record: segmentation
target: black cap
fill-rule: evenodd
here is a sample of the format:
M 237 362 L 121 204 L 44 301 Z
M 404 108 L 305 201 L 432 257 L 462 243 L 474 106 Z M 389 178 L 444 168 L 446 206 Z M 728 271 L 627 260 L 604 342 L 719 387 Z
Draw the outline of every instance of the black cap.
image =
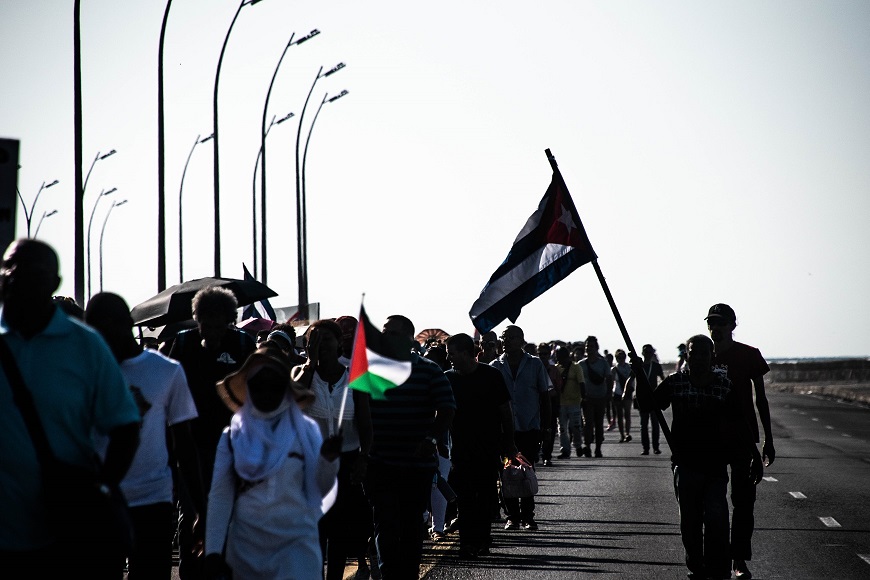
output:
M 736 316 L 732 308 L 728 304 L 720 303 L 710 307 L 708 314 L 705 320 L 709 320 L 711 318 L 722 318 L 729 322 L 734 323 L 736 322 Z

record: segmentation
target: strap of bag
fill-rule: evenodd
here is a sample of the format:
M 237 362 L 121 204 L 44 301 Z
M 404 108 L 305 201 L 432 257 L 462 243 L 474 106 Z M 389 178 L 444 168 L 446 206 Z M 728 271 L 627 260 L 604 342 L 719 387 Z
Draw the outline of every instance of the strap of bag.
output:
M 0 335 L 0 363 L 5 373 L 13 393 L 13 398 L 21 413 L 34 445 L 39 460 L 44 466 L 55 459 L 42 423 L 39 418 L 32 396 L 25 384 L 19 368 L 4 336 Z

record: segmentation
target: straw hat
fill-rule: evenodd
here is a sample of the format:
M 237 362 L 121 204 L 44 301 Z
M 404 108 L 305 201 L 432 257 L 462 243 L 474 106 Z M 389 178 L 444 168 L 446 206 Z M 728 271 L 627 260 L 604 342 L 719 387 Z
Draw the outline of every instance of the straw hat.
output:
M 299 383 L 292 380 L 290 374 L 291 363 L 283 352 L 273 347 L 266 346 L 259 348 L 250 355 L 242 366 L 236 371 L 228 375 L 216 384 L 217 393 L 226 406 L 234 413 L 244 404 L 247 398 L 247 388 L 246 384 L 248 375 L 251 371 L 264 365 L 270 366 L 279 370 L 286 377 L 287 385 L 300 408 L 304 409 L 314 401 L 315 396 L 313 392 Z

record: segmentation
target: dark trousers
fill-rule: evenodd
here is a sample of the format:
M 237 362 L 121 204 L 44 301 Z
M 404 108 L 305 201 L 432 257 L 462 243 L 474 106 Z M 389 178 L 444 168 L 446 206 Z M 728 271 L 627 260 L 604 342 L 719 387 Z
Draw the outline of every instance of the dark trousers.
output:
M 174 513 L 173 506 L 170 502 L 165 502 L 129 508 L 134 529 L 135 537 L 135 544 L 132 552 L 128 557 L 129 572 L 127 580 L 150 580 L 159 579 L 170 580 L 172 569 L 172 542 L 175 531 Z
M 422 516 L 428 505 L 435 469 L 417 469 L 392 466 L 372 462 L 368 467 L 364 489 L 372 508 L 375 542 L 378 553 L 379 567 L 383 580 L 405 580 L 418 578 L 422 554 L 423 534 Z
M 537 429 L 526 431 L 516 431 L 514 435 L 515 444 L 520 453 L 533 465 L 537 461 L 541 442 L 541 431 Z M 509 519 L 517 523 L 521 522 L 529 522 L 534 520 L 535 500 L 533 496 L 522 498 L 505 498 L 504 503 Z
M 183 580 L 201 580 L 203 576 L 203 569 L 204 555 L 194 555 L 197 540 L 194 536 L 193 527 L 197 514 L 194 502 L 181 477 L 176 474 L 176 486 L 178 498 L 178 523 L 177 527 L 179 547 L 179 577 Z M 210 490 L 215 460 L 217 444 L 217 438 L 213 445 L 198 444 L 197 449 L 199 460 L 200 475 L 207 502 Z M 203 523 L 206 514 L 199 514 L 201 527 L 200 534 L 204 534 L 205 527 Z
M 732 507 L 731 538 L 731 555 L 733 559 L 742 560 L 751 560 L 752 553 L 751 548 L 751 539 L 754 528 L 754 506 L 756 499 L 756 487 L 751 481 L 749 475 L 749 459 L 731 461 L 731 501 Z
M 491 545 L 491 529 L 492 511 L 490 505 L 492 496 L 496 493 L 498 474 L 498 464 L 496 459 L 488 462 L 484 460 L 477 462 L 462 462 L 454 464 L 451 474 L 451 482 L 457 494 L 457 506 L 461 517 L 459 527 L 460 547 L 477 548 L 485 548 Z
M 321 547 L 327 561 L 326 580 L 339 580 L 343 578 L 348 557 L 360 558 L 365 556 L 368 540 L 372 530 L 371 511 L 361 485 L 351 483 L 350 477 L 353 466 L 359 455 L 359 450 L 341 453 L 338 477 L 338 489 L 335 504 L 321 519 L 319 525 Z
M 545 426 L 551 430 L 547 435 L 545 432 L 544 436 L 541 447 L 542 447 L 541 454 L 542 458 L 548 460 L 552 458 L 559 416 L 560 414 L 560 407 L 558 393 L 555 397 L 551 396 L 551 416 L 550 424 Z M 554 389 L 553 393 L 557 393 Z
M 584 418 L 584 437 L 587 447 L 593 440 L 593 431 L 596 449 L 600 449 L 604 439 L 603 428 L 603 424 L 607 403 L 610 398 L 588 398 L 583 401 L 582 406 Z
M 727 496 L 727 467 L 723 464 L 719 470 L 700 470 L 678 465 L 674 469 L 674 491 L 679 504 L 681 537 L 685 550 L 686 565 L 690 571 L 701 577 L 730 577 L 731 567 L 729 552 L 729 531 Z
M 640 411 L 641 437 L 641 441 L 643 449 L 648 451 L 650 447 L 650 440 L 649 425 L 651 422 L 652 438 L 652 446 L 654 450 L 659 450 L 660 428 L 656 413 L 652 412 L 646 412 Z

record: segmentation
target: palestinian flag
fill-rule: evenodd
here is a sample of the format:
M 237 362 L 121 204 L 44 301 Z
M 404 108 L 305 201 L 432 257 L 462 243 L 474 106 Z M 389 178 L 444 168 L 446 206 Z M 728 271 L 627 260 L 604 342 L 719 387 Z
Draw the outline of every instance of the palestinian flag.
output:
M 349 374 L 349 387 L 370 394 L 373 399 L 386 399 L 385 392 L 403 383 L 409 378 L 412 368 L 410 348 L 406 340 L 381 333 L 371 324 L 362 305 L 355 336 Z

